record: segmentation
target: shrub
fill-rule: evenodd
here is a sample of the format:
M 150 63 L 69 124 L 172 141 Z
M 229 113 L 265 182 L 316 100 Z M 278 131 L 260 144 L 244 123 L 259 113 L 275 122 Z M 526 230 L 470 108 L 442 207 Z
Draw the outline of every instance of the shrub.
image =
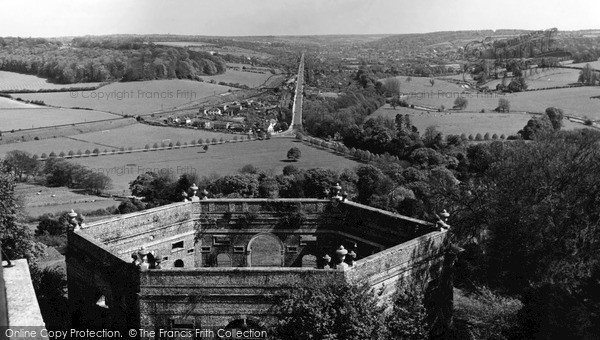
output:
M 462 141 L 466 141 L 467 139 L 467 137 L 465 133 L 462 133 L 460 136 L 460 137 Z
M 50 158 L 55 158 L 56 156 L 55 152 L 51 152 L 49 155 Z
M 483 139 L 482 135 L 479 133 L 477 133 L 475 137 L 475 140 L 478 141 L 482 141 Z
M 488 141 L 490 140 L 490 136 L 489 131 L 487 134 L 486 132 L 483 138 L 484 140 Z
M 153 149 L 157 149 L 159 147 L 158 144 L 159 143 L 154 143 L 153 145 Z
M 212 138 L 211 143 L 213 144 L 217 144 L 218 140 L 216 138 Z
M 498 136 L 495 132 L 492 136 L 493 141 L 494 140 L 497 140 L 498 138 Z
M 223 143 L 224 141 L 222 137 L 219 139 L 219 143 Z
M 468 138 L 470 141 L 474 140 L 474 138 L 472 134 L 471 133 L 468 137 Z
M 173 144 L 171 141 L 168 145 L 169 148 L 172 149 L 174 145 Z
M 211 142 L 209 138 L 206 138 L 204 144 L 210 144 Z
M 144 148 L 145 151 L 148 151 L 150 148 L 149 144 L 146 144 Z
M 175 146 L 180 147 L 181 145 L 180 141 L 177 141 L 175 145 Z
M 47 155 L 46 153 L 42 153 L 40 158 L 44 159 L 49 157 Z
M 63 158 L 67 155 L 65 153 L 61 151 L 59 154 L 59 157 Z
M 99 155 L 100 150 L 98 148 L 94 148 L 96 149 L 93 149 L 92 153 L 97 155 L 98 153 Z
M 474 294 L 467 296 L 461 293 L 457 294 L 456 293 L 454 315 L 456 319 L 462 321 L 456 324 L 465 324 L 469 327 L 468 332 L 472 334 L 474 339 L 505 339 L 510 338 L 516 327 L 518 322 L 517 315 L 523 304 L 518 300 L 501 296 L 484 287 L 478 289 Z
M 500 139 L 504 140 L 505 138 L 506 140 L 506 136 L 503 134 L 501 134 L 500 137 Z
M 468 104 L 468 100 L 465 98 L 461 96 L 460 96 L 456 98 L 454 102 L 454 108 L 462 110 L 466 108 Z

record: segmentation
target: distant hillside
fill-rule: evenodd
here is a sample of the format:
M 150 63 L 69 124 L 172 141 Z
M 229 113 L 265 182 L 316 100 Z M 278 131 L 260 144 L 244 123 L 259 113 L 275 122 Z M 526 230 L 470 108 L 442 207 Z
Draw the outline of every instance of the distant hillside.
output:
M 226 69 L 225 60 L 205 52 L 194 52 L 182 48 L 159 46 L 145 42 L 140 38 L 106 38 L 86 37 L 72 39 L 68 44 L 58 40 L 46 39 L 0 38 L 0 70 L 9 71 L 40 76 L 56 83 L 66 84 L 84 82 L 129 81 L 180 78 L 194 79 L 201 75 L 211 75 L 224 73 Z
M 437 44 L 449 43 L 457 47 L 461 47 L 473 40 L 482 40 L 488 37 L 507 37 L 529 32 L 525 30 L 513 30 L 505 29 L 496 31 L 490 30 L 468 31 L 446 31 L 438 32 L 394 35 L 367 43 L 370 47 L 376 48 L 395 49 L 401 51 L 407 49 L 426 49 L 429 47 L 433 48 Z

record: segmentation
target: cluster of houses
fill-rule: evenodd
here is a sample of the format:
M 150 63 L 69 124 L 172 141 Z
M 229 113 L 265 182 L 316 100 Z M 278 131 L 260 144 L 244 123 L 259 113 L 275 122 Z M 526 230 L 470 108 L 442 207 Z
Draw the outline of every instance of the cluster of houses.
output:
M 272 115 L 276 116 L 279 112 L 279 103 L 272 100 L 260 99 L 247 99 L 249 100 L 237 101 L 228 103 L 218 106 L 200 109 L 196 115 L 181 117 L 168 117 L 165 121 L 166 124 L 180 125 L 192 126 L 205 129 L 226 130 L 242 132 L 248 129 L 244 123 L 246 115 L 255 114 L 266 117 Z
M 203 114 L 206 116 L 228 116 L 232 117 L 239 116 L 250 113 L 268 115 L 278 113 L 278 102 L 269 101 L 257 99 L 257 100 L 249 99 L 238 102 L 238 101 L 204 109 L 205 110 L 200 109 L 199 113 Z

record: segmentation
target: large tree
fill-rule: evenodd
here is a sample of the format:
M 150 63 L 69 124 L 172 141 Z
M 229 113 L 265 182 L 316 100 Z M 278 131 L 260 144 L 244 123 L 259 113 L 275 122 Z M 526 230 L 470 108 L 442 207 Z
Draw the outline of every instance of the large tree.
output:
M 4 164 L 7 170 L 13 172 L 18 178 L 20 182 L 27 178 L 27 176 L 32 176 L 37 173 L 38 165 L 38 161 L 29 153 L 25 151 L 18 150 L 14 150 L 7 153 L 4 159 Z
M 275 313 L 281 316 L 280 320 L 273 330 L 275 339 L 289 340 L 298 339 L 306 339 L 323 340 L 330 339 L 361 340 L 368 339 L 373 340 L 384 339 L 386 328 L 384 316 L 384 307 L 378 305 L 375 295 L 365 286 L 352 285 L 345 282 L 333 282 L 314 278 L 310 278 L 301 284 L 297 284 L 277 301 Z
M 479 274 L 470 276 L 470 281 L 478 281 L 517 296 L 531 296 L 524 301 L 526 310 L 536 314 L 523 315 L 524 320 L 539 319 L 542 314 L 549 323 L 538 325 L 539 329 L 550 326 L 559 334 L 565 334 L 567 325 L 576 332 L 570 337 L 583 338 L 592 334 L 600 334 L 600 298 L 597 293 L 597 285 L 600 279 L 600 179 L 597 175 L 600 171 L 600 132 L 585 129 L 544 135 L 531 142 L 497 143 L 488 147 L 487 166 L 480 167 L 479 177 L 473 177 L 466 183 L 462 195 L 454 195 L 455 203 L 452 225 L 455 233 L 464 237 L 473 236 L 479 239 L 477 247 L 482 248 L 481 257 L 475 263 Z M 560 299 L 561 308 L 553 308 L 552 299 Z M 563 323 L 552 322 L 563 318 Z
M 0 241 L 4 255 L 11 259 L 15 259 L 26 258 L 31 261 L 44 253 L 44 246 L 34 241 L 32 232 L 30 228 L 20 223 L 21 216 L 15 195 L 15 185 L 12 176 L 7 174 L 0 167 Z

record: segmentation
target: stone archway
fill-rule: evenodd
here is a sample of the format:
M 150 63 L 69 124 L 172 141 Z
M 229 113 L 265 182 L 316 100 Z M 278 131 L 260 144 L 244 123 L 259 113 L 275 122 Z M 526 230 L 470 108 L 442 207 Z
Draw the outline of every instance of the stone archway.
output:
M 217 263 L 217 267 L 230 267 L 232 266 L 232 262 L 231 258 L 228 254 L 222 253 L 221 253 L 217 255 L 216 259 Z
M 247 248 L 248 253 L 247 258 L 247 263 L 249 267 L 282 267 L 284 264 L 284 259 L 283 252 L 284 246 L 282 241 L 276 236 L 270 233 L 260 233 L 253 237 L 249 242 Z

